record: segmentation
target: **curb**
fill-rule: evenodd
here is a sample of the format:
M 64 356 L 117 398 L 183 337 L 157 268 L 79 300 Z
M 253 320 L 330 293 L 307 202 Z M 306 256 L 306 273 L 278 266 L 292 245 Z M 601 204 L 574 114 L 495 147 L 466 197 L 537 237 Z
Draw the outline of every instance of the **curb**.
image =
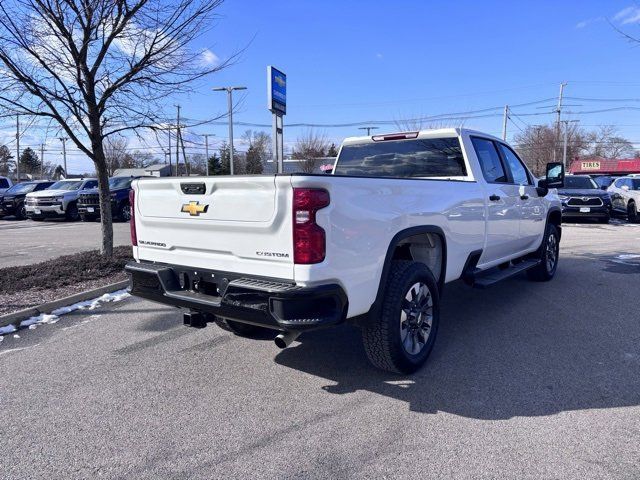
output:
M 106 293 L 110 293 L 125 288 L 129 285 L 129 280 L 124 280 L 119 282 L 113 283 L 105 286 L 82 292 L 39 305 L 8 314 L 0 316 L 0 327 L 7 326 L 21 321 L 31 317 L 49 313 L 56 309 L 101 296 Z

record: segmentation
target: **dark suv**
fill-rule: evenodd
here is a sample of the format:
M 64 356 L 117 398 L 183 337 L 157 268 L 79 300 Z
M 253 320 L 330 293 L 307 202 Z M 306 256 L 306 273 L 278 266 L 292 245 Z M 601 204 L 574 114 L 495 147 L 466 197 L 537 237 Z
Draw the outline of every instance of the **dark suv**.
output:
M 131 181 L 139 177 L 113 177 L 109 179 L 109 185 L 111 200 L 112 218 L 124 221 L 130 221 L 129 194 L 131 187 Z M 82 221 L 92 221 L 100 218 L 100 206 L 98 189 L 96 188 L 80 193 L 78 201 L 78 209 L 80 217 Z
M 557 191 L 562 204 L 562 213 L 563 221 L 567 221 L 570 218 L 594 219 L 602 223 L 608 223 L 610 219 L 612 205 L 610 194 L 601 190 L 593 179 L 588 176 L 580 175 L 566 175 L 564 186 Z
M 25 199 L 27 193 L 44 190 L 46 189 L 54 183 L 53 181 L 35 181 L 31 182 L 25 182 L 14 185 L 5 191 L 2 195 L 0 205 L 0 216 L 9 216 L 13 215 L 17 218 L 22 220 L 26 218 Z

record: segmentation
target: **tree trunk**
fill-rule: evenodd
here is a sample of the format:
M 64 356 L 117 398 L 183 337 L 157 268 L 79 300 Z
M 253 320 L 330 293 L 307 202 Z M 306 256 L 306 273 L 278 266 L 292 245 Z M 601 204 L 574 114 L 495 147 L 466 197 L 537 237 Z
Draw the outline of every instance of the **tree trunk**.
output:
M 109 173 L 102 145 L 98 145 L 94 150 L 94 161 L 97 173 L 98 180 L 102 238 L 100 253 L 105 256 L 112 257 L 113 253 L 113 232 L 112 217 L 111 200 L 108 179 L 109 181 Z

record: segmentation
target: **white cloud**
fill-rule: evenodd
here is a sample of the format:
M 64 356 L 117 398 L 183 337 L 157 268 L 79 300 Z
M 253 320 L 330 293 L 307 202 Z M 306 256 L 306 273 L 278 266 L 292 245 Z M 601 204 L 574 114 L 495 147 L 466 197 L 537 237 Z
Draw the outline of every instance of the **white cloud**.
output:
M 383 54 L 379 53 L 376 53 L 376 58 L 381 59 L 383 58 Z
M 202 63 L 205 65 L 216 65 L 219 61 L 219 57 L 209 49 L 204 49 L 201 54 Z
M 623 9 L 614 15 L 613 20 L 619 22 L 624 25 L 629 24 L 640 23 L 640 7 L 631 6 Z
M 575 26 L 575 28 L 580 29 L 585 27 L 589 25 L 590 22 L 587 20 L 579 22 Z
M 604 17 L 595 17 L 597 18 L 592 18 L 583 20 L 577 23 L 575 26 L 576 29 L 582 29 L 593 24 L 601 21 L 604 20 Z

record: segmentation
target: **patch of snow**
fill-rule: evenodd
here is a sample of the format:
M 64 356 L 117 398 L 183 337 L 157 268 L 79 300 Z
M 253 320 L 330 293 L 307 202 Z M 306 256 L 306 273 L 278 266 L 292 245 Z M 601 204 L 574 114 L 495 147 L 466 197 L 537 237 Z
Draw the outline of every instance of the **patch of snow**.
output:
M 0 327 L 0 335 L 2 335 L 12 333 L 16 331 L 17 330 L 15 326 L 13 325 L 6 325 L 8 326 Z
M 16 334 L 14 334 L 13 337 L 14 338 L 18 339 L 21 338 L 20 335 Z
M 640 258 L 640 254 L 619 254 L 621 255 L 617 255 L 616 258 L 619 259 L 623 260 L 630 259 Z
M 35 330 L 37 327 L 37 325 L 35 324 L 31 325 L 28 328 L 31 330 Z
M 125 289 L 114 292 L 105 294 L 97 298 L 76 303 L 72 305 L 59 308 L 54 310 L 49 314 L 41 314 L 24 320 L 20 323 L 20 327 L 27 327 L 30 329 L 35 329 L 37 325 L 44 324 L 56 324 L 60 319 L 59 317 L 77 310 L 94 310 L 104 303 L 108 303 L 117 302 L 126 299 L 131 295 Z M 16 330 L 14 326 L 12 330 L 5 332 L 10 333 Z

